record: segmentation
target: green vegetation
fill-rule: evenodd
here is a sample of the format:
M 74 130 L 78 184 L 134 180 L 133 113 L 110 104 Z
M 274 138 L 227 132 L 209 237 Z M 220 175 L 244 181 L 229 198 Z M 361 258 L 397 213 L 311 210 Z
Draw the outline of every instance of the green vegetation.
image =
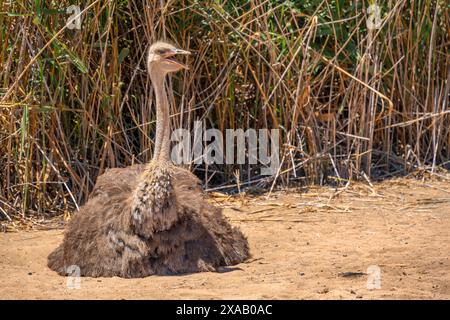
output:
M 144 58 L 148 44 L 159 39 L 170 39 L 181 47 L 196 52 L 189 62 L 191 70 L 174 76 L 171 83 L 175 93 L 172 99 L 173 125 L 191 129 L 195 120 L 203 119 L 207 126 L 224 130 L 228 128 L 280 128 L 282 169 L 275 182 L 286 185 L 294 181 L 305 183 L 344 182 L 348 179 L 385 177 L 419 168 L 434 170 L 439 166 L 450 168 L 450 32 L 449 1 L 411 0 L 383 1 L 381 7 L 382 28 L 371 30 L 367 28 L 367 9 L 372 1 L 322 0 L 283 1 L 269 0 L 229 1 L 225 0 L 119 1 L 95 0 L 83 1 L 4 1 L 0 6 L 0 220 L 9 215 L 40 213 L 51 215 L 72 210 L 75 202 L 84 202 L 98 175 L 109 167 L 120 167 L 149 160 L 152 155 L 155 113 L 150 82 L 147 76 Z M 266 187 L 272 186 L 273 178 L 262 180 L 248 165 L 232 167 L 224 165 L 195 168 L 209 186 L 231 183 L 238 168 L 241 182 L 257 181 Z M 70 15 L 65 13 L 67 6 L 82 2 L 82 25 L 80 30 L 64 28 Z

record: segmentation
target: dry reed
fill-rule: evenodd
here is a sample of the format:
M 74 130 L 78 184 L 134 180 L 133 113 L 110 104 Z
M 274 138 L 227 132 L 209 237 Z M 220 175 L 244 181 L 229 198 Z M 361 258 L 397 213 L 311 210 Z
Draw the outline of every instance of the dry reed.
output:
M 287 185 L 295 181 L 306 183 L 346 182 L 350 179 L 374 179 L 425 167 L 435 171 L 438 165 L 449 168 L 450 150 L 450 53 L 450 27 L 449 6 L 446 1 L 414 0 L 382 1 L 382 28 L 369 31 L 366 26 L 368 1 L 322 0 L 286 1 L 264 0 L 233 1 L 221 0 L 123 0 L 119 1 L 91 0 L 82 3 L 82 30 L 64 28 L 68 17 L 64 9 L 75 1 L 2 1 L 0 12 L 0 219 L 39 212 L 46 216 L 70 211 L 85 200 L 97 177 L 108 167 L 121 167 L 150 159 L 153 145 L 155 111 L 151 85 L 145 70 L 144 57 L 148 44 L 158 39 L 170 39 L 181 47 L 196 52 L 190 61 L 191 70 L 175 76 L 170 83 L 175 92 L 170 100 L 173 125 L 191 129 L 195 120 L 203 120 L 207 126 L 221 130 L 239 128 L 281 128 L 281 167 L 276 178 L 261 179 L 254 165 L 224 165 L 192 166 L 210 187 L 228 186 L 238 179 L 240 189 L 259 185 L 266 190 L 278 184 Z

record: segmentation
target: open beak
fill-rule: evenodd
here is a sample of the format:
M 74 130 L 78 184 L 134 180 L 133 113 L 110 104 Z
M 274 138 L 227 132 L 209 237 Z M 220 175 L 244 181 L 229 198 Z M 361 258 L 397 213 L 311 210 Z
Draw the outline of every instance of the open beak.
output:
M 167 61 L 173 64 L 175 64 L 181 68 L 187 69 L 188 71 L 189 67 L 187 65 L 183 64 L 176 60 L 176 55 L 189 55 L 192 53 L 189 51 L 176 48 L 167 53 L 166 56 L 163 58 Z
M 179 49 L 172 50 L 175 52 L 175 54 L 190 55 L 192 53 L 189 51 L 180 49 Z

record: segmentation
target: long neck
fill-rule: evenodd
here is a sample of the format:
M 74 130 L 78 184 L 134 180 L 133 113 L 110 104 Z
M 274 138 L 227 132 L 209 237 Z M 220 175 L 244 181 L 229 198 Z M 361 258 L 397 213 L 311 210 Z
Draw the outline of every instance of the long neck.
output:
M 156 115 L 157 118 L 156 123 L 156 133 L 155 150 L 153 160 L 157 160 L 161 161 L 168 162 L 170 158 L 170 130 L 169 107 L 168 100 L 165 88 L 164 81 L 165 76 L 160 73 L 151 73 L 151 79 L 155 89 L 156 103 L 157 114 Z
M 166 230 L 177 218 L 176 210 L 164 210 L 168 207 L 173 204 L 170 164 L 169 156 L 170 138 L 169 106 L 164 84 L 165 75 L 157 70 L 151 70 L 150 75 L 155 90 L 157 114 L 156 126 L 155 151 L 152 161 L 146 165 L 146 169 L 140 174 L 139 181 L 132 195 L 131 206 L 130 227 L 139 235 L 148 239 L 152 237 L 155 231 L 162 230 Z M 163 214 L 154 214 L 163 212 L 163 210 L 168 211 Z

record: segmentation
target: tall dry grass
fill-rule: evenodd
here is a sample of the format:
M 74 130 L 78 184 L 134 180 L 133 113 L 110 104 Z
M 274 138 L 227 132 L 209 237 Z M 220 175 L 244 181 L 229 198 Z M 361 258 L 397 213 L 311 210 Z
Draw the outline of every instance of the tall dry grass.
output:
M 92 0 L 82 2 L 82 30 L 63 29 L 68 18 L 64 8 L 79 1 L 28 1 L 2 1 L 0 11 L 0 218 L 39 212 L 48 215 L 71 210 L 85 199 L 99 174 L 109 167 L 120 167 L 148 160 L 152 154 L 155 112 L 152 90 L 145 68 L 144 57 L 148 44 L 158 39 L 170 39 L 181 47 L 196 52 L 190 60 L 191 70 L 173 77 L 169 84 L 175 89 L 170 99 L 173 125 L 190 129 L 195 120 L 203 120 L 206 126 L 224 130 L 228 128 L 281 128 L 280 169 L 276 178 L 261 179 L 254 166 L 193 166 L 208 186 L 230 185 L 237 179 L 243 187 L 258 185 L 266 189 L 278 183 L 286 185 L 294 181 L 308 183 L 341 182 L 347 179 L 385 177 L 422 167 L 434 170 L 439 166 L 449 167 L 450 151 L 450 57 L 449 53 L 450 29 L 449 4 L 444 0 L 382 1 L 382 27 L 377 30 L 368 30 L 366 25 L 368 1 L 326 0 L 283 1 L 267 0 L 230 1 L 224 0 L 122 0 L 118 1 Z

